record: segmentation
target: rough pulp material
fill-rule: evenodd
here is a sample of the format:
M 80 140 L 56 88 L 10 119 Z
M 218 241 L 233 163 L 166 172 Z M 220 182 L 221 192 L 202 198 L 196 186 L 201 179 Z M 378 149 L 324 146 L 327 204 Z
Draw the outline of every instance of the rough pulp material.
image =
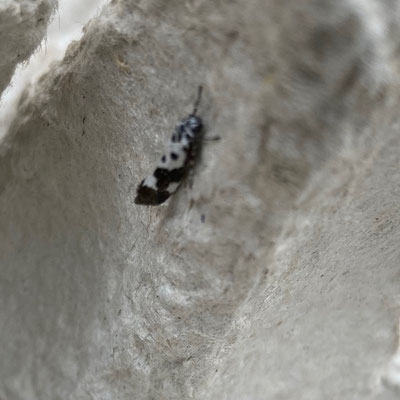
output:
M 20 63 L 27 62 L 29 58 L 34 51 L 40 44 L 45 36 L 48 23 L 54 11 L 57 4 L 57 0 L 40 0 L 36 1 L 28 0 L 1 0 L 0 6 L 0 94 L 6 88 L 9 83 L 16 66 Z
M 211 1 L 114 0 L 86 26 L 82 40 L 71 44 L 63 61 L 54 66 L 22 102 L 17 117 L 0 151 L 0 399 L 128 399 L 132 400 L 191 399 L 269 400 L 294 399 L 388 400 L 399 398 L 398 362 L 400 198 L 399 77 L 398 42 L 400 27 L 398 2 L 366 0 Z M 133 204 L 136 186 L 158 160 L 177 122 L 192 110 L 198 84 L 205 86 L 199 113 L 210 137 L 220 135 L 220 142 L 204 143 L 202 157 L 192 181 L 161 206 L 149 208 Z

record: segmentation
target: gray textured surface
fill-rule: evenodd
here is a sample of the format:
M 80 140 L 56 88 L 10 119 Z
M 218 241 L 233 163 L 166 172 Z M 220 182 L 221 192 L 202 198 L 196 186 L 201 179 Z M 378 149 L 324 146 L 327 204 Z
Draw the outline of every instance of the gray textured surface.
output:
M 115 1 L 87 26 L 83 39 L 71 45 L 64 60 L 42 79 L 34 97 L 20 104 L 19 116 L 0 152 L 0 295 L 1 299 L 0 398 L 9 399 L 271 399 L 395 399 L 400 384 L 390 367 L 397 343 L 399 310 L 399 148 L 397 39 L 399 35 L 398 2 L 354 1 L 168 1 Z M 150 209 L 133 205 L 135 186 L 151 170 L 176 122 L 191 110 L 198 83 L 204 83 L 204 97 L 200 111 L 208 127 L 208 136 L 221 135 L 221 142 L 206 144 L 192 186 L 183 187 L 165 206 Z
M 57 0 L 1 0 L 0 5 L 0 95 L 9 83 L 16 66 L 20 63 L 27 62 L 30 56 L 41 43 L 46 33 L 46 29 L 50 18 L 54 11 L 57 4 Z

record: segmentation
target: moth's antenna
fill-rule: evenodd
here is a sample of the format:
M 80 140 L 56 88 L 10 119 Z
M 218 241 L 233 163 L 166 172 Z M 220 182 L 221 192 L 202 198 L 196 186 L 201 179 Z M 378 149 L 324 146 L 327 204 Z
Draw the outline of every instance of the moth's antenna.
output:
M 197 110 L 200 103 L 203 87 L 204 86 L 200 85 L 198 87 L 198 93 L 196 101 L 194 105 L 194 109 L 193 110 L 192 115 L 196 115 Z

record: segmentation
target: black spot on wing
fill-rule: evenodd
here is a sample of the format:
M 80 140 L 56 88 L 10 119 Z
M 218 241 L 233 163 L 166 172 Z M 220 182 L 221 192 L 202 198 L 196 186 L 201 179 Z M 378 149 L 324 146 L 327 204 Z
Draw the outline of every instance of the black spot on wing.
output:
M 183 178 L 185 174 L 186 171 L 184 167 L 180 167 L 182 168 L 178 168 L 171 170 L 170 170 L 163 168 L 158 168 L 154 171 L 154 175 L 157 180 L 157 181 L 156 185 L 158 190 L 166 190 L 171 182 L 180 182 Z
M 161 159 L 161 160 L 164 164 L 166 161 L 166 157 L 164 154 Z
M 137 189 L 137 193 L 134 202 L 139 205 L 158 205 L 163 203 L 169 198 L 171 194 L 167 191 L 163 191 L 155 190 L 147 186 L 143 186 L 143 180 Z
M 185 168 L 181 167 L 183 168 L 178 168 L 170 171 L 170 174 L 171 182 L 180 182 L 183 178 L 185 174 Z
M 170 156 L 172 160 L 177 160 L 179 157 L 179 155 L 173 152 L 172 153 L 171 151 Z

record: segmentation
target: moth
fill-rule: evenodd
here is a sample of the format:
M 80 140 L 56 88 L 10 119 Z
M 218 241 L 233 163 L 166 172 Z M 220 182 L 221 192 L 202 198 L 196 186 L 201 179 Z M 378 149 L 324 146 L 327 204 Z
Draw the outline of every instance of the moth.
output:
M 204 136 L 204 129 L 202 119 L 196 115 L 198 107 L 200 103 L 202 91 L 202 86 L 199 86 L 197 98 L 195 102 L 193 112 L 182 120 L 176 127 L 172 136 L 166 146 L 165 152 L 153 173 L 141 181 L 137 188 L 136 196 L 134 202 L 139 205 L 155 206 L 164 203 L 178 188 L 182 181 L 193 168 L 198 158 Z

